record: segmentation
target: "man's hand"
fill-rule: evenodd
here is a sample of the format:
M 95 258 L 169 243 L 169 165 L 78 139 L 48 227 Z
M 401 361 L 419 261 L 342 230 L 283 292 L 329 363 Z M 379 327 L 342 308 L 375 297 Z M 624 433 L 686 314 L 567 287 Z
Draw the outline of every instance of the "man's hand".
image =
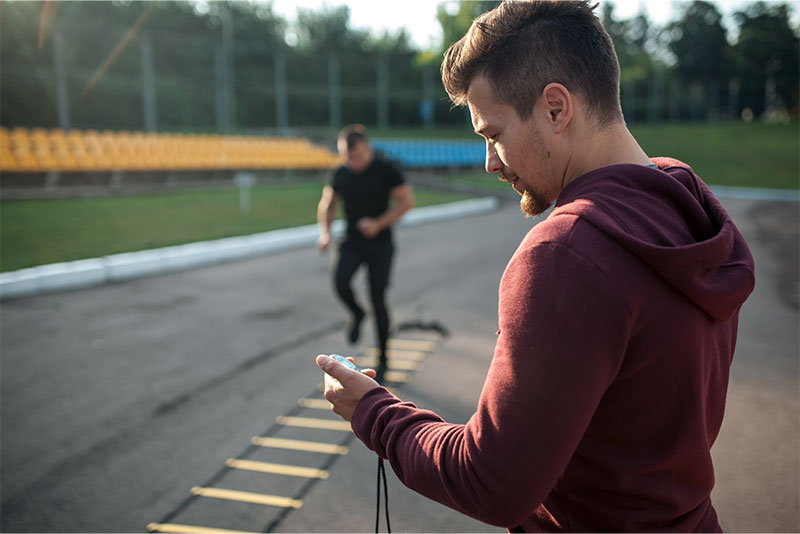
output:
M 368 217 L 364 217 L 357 221 L 357 228 L 366 238 L 370 239 L 376 237 L 380 233 L 382 229 L 379 223 L 376 219 Z
M 330 244 L 331 238 L 329 233 L 321 233 L 318 239 L 317 238 L 316 246 L 319 252 L 323 253 L 327 252 Z
M 315 362 L 325 373 L 325 383 L 324 396 L 332 405 L 332 410 L 344 419 L 350 421 L 356 406 L 361 399 L 367 392 L 381 386 L 373 379 L 377 373 L 372 369 L 367 369 L 360 372 L 350 369 L 329 357 L 325 355 L 318 355 Z

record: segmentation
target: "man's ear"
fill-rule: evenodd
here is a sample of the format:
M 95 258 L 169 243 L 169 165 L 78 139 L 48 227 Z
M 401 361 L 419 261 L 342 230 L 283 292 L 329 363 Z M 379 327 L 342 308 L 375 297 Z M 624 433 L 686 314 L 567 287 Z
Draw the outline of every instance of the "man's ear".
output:
M 573 115 L 573 102 L 572 97 L 568 89 L 562 84 L 553 82 L 547 85 L 542 92 L 542 101 L 547 112 L 547 119 L 548 123 L 553 129 L 553 133 L 561 133 L 566 127 L 571 120 Z

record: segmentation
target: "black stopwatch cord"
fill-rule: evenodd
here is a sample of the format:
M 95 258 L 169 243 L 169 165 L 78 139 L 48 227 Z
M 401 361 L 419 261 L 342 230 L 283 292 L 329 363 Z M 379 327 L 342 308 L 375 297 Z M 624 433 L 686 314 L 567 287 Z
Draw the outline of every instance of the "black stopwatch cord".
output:
M 387 532 L 391 533 L 390 521 L 389 521 L 388 498 L 388 487 L 386 473 L 383 458 L 379 457 L 378 462 L 377 491 L 377 498 L 376 515 L 375 530 L 376 534 L 379 532 L 379 526 L 381 502 L 381 478 L 382 480 L 384 495 L 384 501 L 385 515 L 387 527 Z

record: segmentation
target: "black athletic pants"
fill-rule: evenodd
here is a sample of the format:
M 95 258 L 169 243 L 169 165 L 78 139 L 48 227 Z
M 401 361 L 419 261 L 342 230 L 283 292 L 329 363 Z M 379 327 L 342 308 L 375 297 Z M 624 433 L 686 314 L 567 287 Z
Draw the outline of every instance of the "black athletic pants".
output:
M 388 237 L 371 240 L 354 238 L 348 238 L 340 244 L 338 254 L 334 276 L 334 283 L 337 294 L 355 318 L 361 318 L 365 312 L 356 300 L 351 284 L 352 277 L 362 264 L 367 263 L 370 298 L 375 318 L 378 346 L 381 361 L 385 363 L 386 359 L 386 346 L 389 330 L 389 316 L 385 298 L 385 294 L 389 284 L 391 267 L 394 250 L 392 239 Z

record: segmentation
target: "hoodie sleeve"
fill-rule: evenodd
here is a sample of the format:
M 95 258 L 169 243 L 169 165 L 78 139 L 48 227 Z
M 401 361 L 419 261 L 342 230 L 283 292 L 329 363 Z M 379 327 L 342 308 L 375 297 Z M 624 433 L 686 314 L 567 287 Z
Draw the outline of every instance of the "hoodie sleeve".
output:
M 557 483 L 579 443 L 605 391 L 618 372 L 628 339 L 629 317 L 624 302 L 599 269 L 562 244 L 546 243 L 519 249 L 510 262 L 501 282 L 499 304 L 499 339 L 476 412 L 465 425 L 448 424 L 433 413 L 400 401 L 384 389 L 373 390 L 358 404 L 351 424 L 356 434 L 368 447 L 389 460 L 400 481 L 415 491 L 486 523 L 507 527 L 517 526 L 533 514 Z

